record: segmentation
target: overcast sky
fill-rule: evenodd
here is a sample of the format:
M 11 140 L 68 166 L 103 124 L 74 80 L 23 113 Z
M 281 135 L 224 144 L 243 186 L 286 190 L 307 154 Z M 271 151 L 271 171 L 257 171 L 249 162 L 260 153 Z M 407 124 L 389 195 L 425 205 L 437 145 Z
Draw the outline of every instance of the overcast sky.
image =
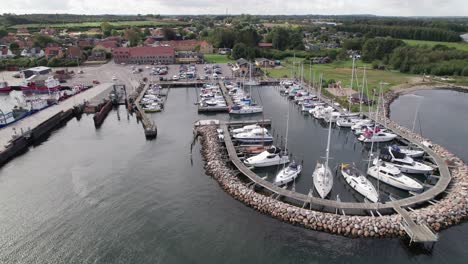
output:
M 371 14 L 389 16 L 468 16 L 468 0 L 232 0 L 226 1 L 218 0 L 92 0 L 1 0 L 0 13 L 15 13 L 19 14 L 30 13 L 63 13 L 86 14 L 225 14 L 227 10 L 229 14 L 327 14 Z

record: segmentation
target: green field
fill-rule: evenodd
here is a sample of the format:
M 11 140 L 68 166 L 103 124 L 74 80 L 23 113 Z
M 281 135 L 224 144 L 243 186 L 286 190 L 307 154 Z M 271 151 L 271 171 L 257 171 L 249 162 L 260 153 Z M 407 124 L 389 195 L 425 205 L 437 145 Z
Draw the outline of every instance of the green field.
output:
M 205 54 L 204 57 L 206 62 L 211 63 L 231 63 L 235 61 L 230 59 L 226 56 L 228 55 L 214 54 Z
M 154 20 L 146 20 L 144 21 L 130 21 L 108 22 L 112 25 L 117 28 L 122 28 L 134 26 L 137 27 L 146 27 L 169 26 L 185 26 L 189 24 L 187 23 L 176 21 Z M 47 23 L 49 24 L 24 24 L 12 26 L 11 28 L 19 28 L 38 29 L 47 27 L 56 28 L 65 28 L 69 29 L 80 28 L 99 28 L 102 22 L 84 22 L 82 23 L 71 23 L 53 24 Z
M 366 72 L 368 85 L 370 89 L 378 87 L 379 83 L 382 82 L 386 83 L 384 88 L 388 89 L 393 86 L 415 82 L 419 76 L 415 75 L 405 74 L 395 71 L 388 71 L 372 70 L 369 64 L 364 63 L 361 61 L 356 61 L 356 72 L 358 83 L 361 84 L 363 75 L 363 67 L 366 66 Z M 318 64 L 312 65 L 312 75 L 310 72 L 309 64 L 304 64 L 304 77 L 307 81 L 312 80 L 315 72 L 315 79 L 318 80 L 319 74 L 323 73 L 324 80 L 328 80 L 332 79 L 336 81 L 341 81 L 342 87 L 350 87 L 352 68 L 352 60 L 347 61 L 339 61 L 328 64 Z M 293 69 L 292 58 L 283 59 L 283 69 L 267 69 L 269 76 L 277 78 L 291 77 L 291 70 L 296 71 L 296 76 L 299 76 L 301 69 L 296 65 L 295 70 Z M 297 61 L 304 60 L 296 58 Z M 356 87 L 356 81 L 353 86 Z
M 433 41 L 415 40 L 411 40 L 403 39 L 403 41 L 409 45 L 415 46 L 416 45 L 422 45 L 420 46 L 426 45 L 431 47 L 439 44 L 442 45 L 443 45 L 466 51 L 468 51 L 468 43 L 464 42 L 447 42 Z

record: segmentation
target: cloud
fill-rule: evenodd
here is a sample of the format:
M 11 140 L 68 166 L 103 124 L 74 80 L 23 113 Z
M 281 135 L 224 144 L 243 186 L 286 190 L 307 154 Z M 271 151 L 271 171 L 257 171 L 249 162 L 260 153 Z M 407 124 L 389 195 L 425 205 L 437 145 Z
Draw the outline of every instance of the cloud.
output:
M 283 14 L 287 15 L 296 14 L 370 14 L 392 16 L 466 16 L 468 12 L 468 6 L 465 0 L 362 0 L 358 1 L 352 0 L 239 0 L 232 1 L 212 0 L 121 0 L 15 0 L 3 0 L 0 9 L 0 13 L 64 13 L 87 14 L 189 14 L 223 14 L 227 11 L 231 14 Z

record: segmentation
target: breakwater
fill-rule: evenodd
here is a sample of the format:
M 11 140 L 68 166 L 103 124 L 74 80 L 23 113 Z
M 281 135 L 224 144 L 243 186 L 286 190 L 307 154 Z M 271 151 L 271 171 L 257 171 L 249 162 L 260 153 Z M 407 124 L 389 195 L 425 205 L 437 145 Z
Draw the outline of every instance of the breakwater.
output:
M 200 137 L 202 148 L 202 155 L 205 161 L 205 169 L 208 175 L 212 176 L 226 192 L 236 199 L 262 213 L 267 214 L 279 220 L 314 230 L 352 237 L 402 237 L 407 235 L 402 226 L 402 216 L 398 214 L 375 216 L 358 216 L 335 214 L 301 208 L 259 193 L 249 187 L 237 177 L 238 172 L 230 167 L 224 158 L 222 147 L 217 138 L 217 125 L 197 127 L 196 132 Z M 435 231 L 442 229 L 461 222 L 468 217 L 468 201 L 467 197 L 468 182 L 465 176 L 468 172 L 468 167 L 464 164 L 451 171 L 458 186 L 453 186 L 448 190 L 447 195 L 437 202 L 426 207 L 415 209 L 408 214 L 419 223 L 426 223 Z

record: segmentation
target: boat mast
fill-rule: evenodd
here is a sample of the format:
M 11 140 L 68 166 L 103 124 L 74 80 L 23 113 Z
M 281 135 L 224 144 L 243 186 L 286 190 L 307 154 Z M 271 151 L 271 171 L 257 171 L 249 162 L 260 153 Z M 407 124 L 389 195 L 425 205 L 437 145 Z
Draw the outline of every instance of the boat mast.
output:
M 329 122 L 328 136 L 327 143 L 326 153 L 325 170 L 329 169 L 328 168 L 329 154 L 330 150 L 330 146 L 331 132 L 331 126 L 332 122 Z M 330 113 L 330 119 L 331 117 L 331 111 Z M 326 174 L 326 170 L 324 173 Z
M 318 100 L 320 103 L 321 99 L 321 93 L 322 85 L 323 77 L 323 73 L 321 73 L 320 76 L 320 80 L 319 91 Z
M 311 88 L 312 90 L 312 61 L 310 61 L 309 68 L 309 87 L 311 92 L 312 92 Z
M 350 86 L 352 92 L 353 89 L 354 76 L 355 68 L 355 56 L 353 55 L 352 66 L 352 70 L 351 83 Z M 351 112 L 351 104 L 349 101 L 348 106 L 348 112 Z
M 362 105 L 364 93 L 364 87 L 366 84 L 366 66 L 364 66 L 363 77 L 362 85 L 362 89 L 360 95 L 360 108 L 359 113 L 362 114 Z

